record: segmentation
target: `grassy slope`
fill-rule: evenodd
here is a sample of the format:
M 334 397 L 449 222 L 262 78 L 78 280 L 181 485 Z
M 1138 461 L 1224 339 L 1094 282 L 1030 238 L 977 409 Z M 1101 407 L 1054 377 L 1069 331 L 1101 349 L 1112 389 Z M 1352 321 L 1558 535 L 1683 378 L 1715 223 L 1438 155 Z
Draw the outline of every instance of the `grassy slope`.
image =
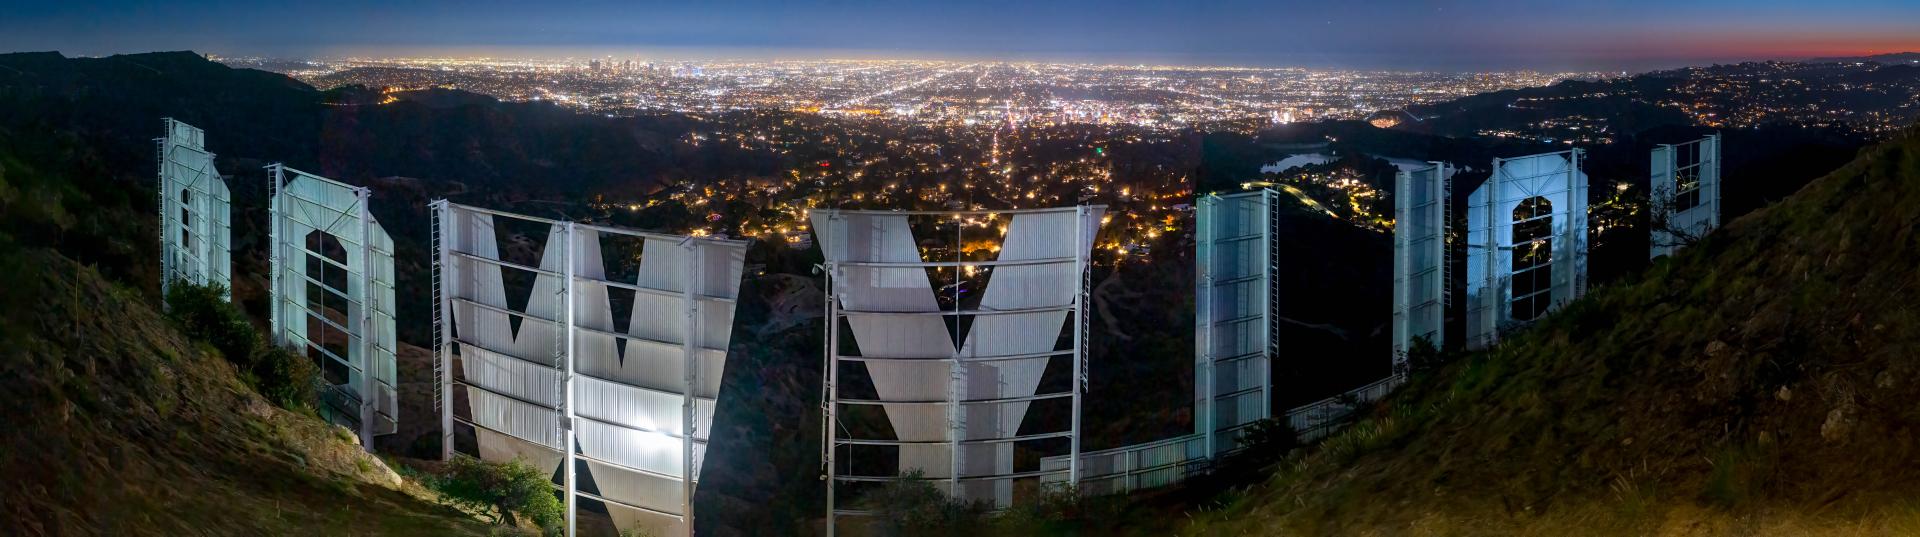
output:
M 0 394 L 0 517 L 0 533 L 19 535 L 111 534 L 118 535 L 476 534 L 485 528 L 402 487 L 380 461 L 360 452 L 343 430 L 269 405 L 239 381 L 231 367 L 213 351 L 190 343 L 131 290 L 106 282 L 97 272 L 46 250 L 18 249 L 0 244 L 0 272 L 8 279 L 0 288 Z
M 1602 289 L 1499 347 L 1420 377 L 1366 420 L 1311 453 L 1283 464 L 1267 483 L 1228 495 L 1217 510 L 1199 514 L 1182 531 L 1192 534 L 1327 535 L 1920 535 L 1920 305 L 1920 129 L 1902 139 L 1862 151 L 1861 157 L 1778 204 L 1731 222 L 1718 234 L 1634 279 Z
M 145 183 L 74 132 L 57 129 L 27 137 L 0 128 L 0 296 L 0 535 L 115 535 L 454 534 L 483 532 L 472 520 L 422 499 L 417 487 L 400 486 L 380 462 L 360 452 L 346 432 L 269 405 L 237 379 L 231 367 L 213 351 L 189 342 L 153 309 L 153 298 L 127 286 L 138 285 L 150 291 L 157 277 L 152 209 L 140 204 L 153 198 Z

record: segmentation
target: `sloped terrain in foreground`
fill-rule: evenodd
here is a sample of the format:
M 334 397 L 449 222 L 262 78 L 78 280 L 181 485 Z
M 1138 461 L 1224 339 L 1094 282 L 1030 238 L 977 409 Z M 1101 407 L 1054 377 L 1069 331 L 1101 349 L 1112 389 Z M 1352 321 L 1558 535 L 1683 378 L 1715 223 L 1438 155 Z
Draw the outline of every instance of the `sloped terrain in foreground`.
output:
M 464 515 L 430 501 L 415 487 L 408 487 L 380 461 L 360 451 L 347 431 L 270 405 L 237 378 L 233 367 L 211 349 L 190 342 L 133 291 L 107 282 L 96 271 L 48 251 L 13 247 L 0 239 L 0 362 L 0 517 L 0 533 L 11 535 L 243 535 L 482 534 L 485 528 Z
M 1469 354 L 1434 372 L 1422 373 L 1372 415 L 1313 451 L 1280 464 L 1266 483 L 1229 493 L 1181 529 L 1192 535 L 1920 535 L 1920 129 L 1897 140 L 1863 151 L 1857 160 L 1812 183 L 1787 200 L 1732 222 L 1706 240 L 1620 284 L 1602 288 L 1490 352 Z

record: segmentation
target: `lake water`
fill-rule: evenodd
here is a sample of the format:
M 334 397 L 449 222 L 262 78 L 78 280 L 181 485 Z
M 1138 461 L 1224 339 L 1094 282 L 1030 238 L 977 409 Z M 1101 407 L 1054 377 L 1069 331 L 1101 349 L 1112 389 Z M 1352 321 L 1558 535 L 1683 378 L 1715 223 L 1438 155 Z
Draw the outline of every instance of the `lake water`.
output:
M 1295 167 L 1324 164 L 1338 160 L 1340 156 L 1321 153 L 1309 153 L 1305 154 L 1293 155 L 1279 161 L 1266 164 L 1261 169 L 1261 173 L 1280 173 Z M 1377 157 L 1388 161 L 1402 171 L 1417 169 L 1429 166 L 1428 162 L 1412 159 L 1393 157 Z
M 1323 164 L 1337 160 L 1333 156 L 1321 153 L 1310 153 L 1290 156 L 1282 160 L 1264 165 L 1261 169 L 1261 173 L 1278 173 L 1283 172 L 1294 167 Z

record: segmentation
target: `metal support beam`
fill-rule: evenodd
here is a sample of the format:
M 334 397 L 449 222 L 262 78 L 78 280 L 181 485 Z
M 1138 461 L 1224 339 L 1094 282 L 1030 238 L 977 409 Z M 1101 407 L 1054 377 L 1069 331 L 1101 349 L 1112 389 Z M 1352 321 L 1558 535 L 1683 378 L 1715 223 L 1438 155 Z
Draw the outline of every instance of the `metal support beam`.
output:
M 1088 206 L 1076 206 L 1075 220 L 1071 231 L 1074 235 L 1075 277 L 1077 289 L 1073 301 L 1075 308 L 1073 316 L 1074 348 L 1072 370 L 1072 403 L 1069 469 L 1068 473 L 1070 486 L 1077 495 L 1081 472 L 1081 442 L 1082 398 L 1087 386 L 1085 339 L 1087 325 L 1086 310 L 1086 300 L 1088 292 L 1089 264 L 1089 247 L 1085 231 L 1089 215 Z
M 454 449 L 453 410 L 451 384 L 452 380 L 451 343 L 453 338 L 450 302 L 452 295 L 451 280 L 447 271 L 451 268 L 449 254 L 455 236 L 460 230 L 450 224 L 451 212 L 445 199 L 433 202 L 434 219 L 433 228 L 436 253 L 434 264 L 435 304 L 434 320 L 437 337 L 435 343 L 437 370 L 437 401 L 441 427 L 441 461 L 450 460 Z
M 682 347 L 683 360 L 682 423 L 682 482 L 683 488 L 682 525 L 688 537 L 693 535 L 693 511 L 695 488 L 694 454 L 696 430 L 694 389 L 698 382 L 699 364 L 697 357 L 704 344 L 700 322 L 701 317 L 699 297 L 704 294 L 702 272 L 702 249 L 692 238 L 682 239 L 680 247 L 686 251 L 687 275 L 683 282 L 682 301 L 685 320 Z
M 269 175 L 270 246 L 270 294 L 275 301 L 275 305 L 269 307 L 271 340 L 277 346 L 287 345 L 278 304 L 285 295 L 282 264 L 286 262 L 283 244 L 286 232 L 282 216 L 285 209 L 282 205 L 279 194 L 285 187 L 284 177 L 280 164 L 276 163 L 266 167 Z
M 954 498 L 962 495 L 960 477 L 963 471 L 960 440 L 966 437 L 966 411 L 959 405 L 961 394 L 967 387 L 966 366 L 960 362 L 959 346 L 955 346 L 951 355 L 953 359 L 948 362 L 949 376 L 945 401 L 948 424 L 949 475 L 948 494 Z M 960 293 L 963 270 L 958 263 L 964 262 L 964 235 L 965 221 L 956 214 L 953 218 L 955 229 L 955 242 L 953 248 L 955 265 L 951 268 L 954 272 L 954 285 L 951 293 L 953 305 L 950 330 L 955 334 L 960 334 L 961 309 Z
M 823 419 L 822 425 L 826 441 L 824 452 L 824 474 L 822 478 L 826 485 L 826 537 L 834 537 L 836 530 L 835 492 L 836 474 L 836 456 L 838 448 L 838 429 L 837 412 L 839 363 L 836 359 L 840 332 L 840 319 L 838 310 L 837 283 L 840 270 L 838 264 L 829 259 L 825 263 L 825 305 L 828 328 L 824 354 Z M 830 217 L 828 233 L 834 233 L 836 218 Z
M 1277 349 L 1275 327 L 1278 320 L 1278 287 L 1273 276 L 1277 273 L 1279 259 L 1274 247 L 1278 232 L 1278 221 L 1275 210 L 1278 192 L 1268 189 L 1262 189 L 1262 207 L 1265 220 L 1262 224 L 1262 251 L 1265 261 L 1262 265 L 1261 281 L 1265 287 L 1263 291 L 1260 308 L 1267 316 L 1266 322 L 1262 323 L 1260 340 L 1266 342 L 1262 345 L 1263 353 L 1259 367 L 1261 400 L 1259 410 L 1259 419 L 1264 419 L 1272 415 L 1272 375 L 1271 370 Z
M 161 304 L 164 312 L 170 308 L 165 299 L 170 291 L 173 268 L 173 259 L 168 244 L 168 233 L 172 228 L 171 209 L 168 202 L 171 185 L 167 181 L 166 168 L 168 164 L 167 137 L 155 138 L 157 162 L 156 186 L 156 207 L 158 214 L 159 243 L 161 247 L 161 265 L 160 278 Z M 165 118 L 162 122 L 169 137 L 173 131 L 172 118 Z
M 359 390 L 360 400 L 359 412 L 361 444 L 368 452 L 374 451 L 373 441 L 376 404 L 380 396 L 376 381 L 377 373 L 373 362 L 376 351 L 376 344 L 371 334 L 373 307 L 370 300 L 371 290 L 374 286 L 371 265 L 372 250 L 368 246 L 371 233 L 371 218 L 369 212 L 370 189 L 362 187 L 355 190 L 357 200 L 358 234 L 361 250 L 359 258 L 359 285 L 353 298 L 358 304 L 360 356 L 359 365 L 362 372 Z
M 1221 199 L 1217 195 L 1209 194 L 1199 199 L 1196 213 L 1197 229 L 1196 256 L 1198 283 L 1196 290 L 1196 373 L 1194 422 L 1199 433 L 1203 435 L 1207 457 L 1212 458 L 1217 451 L 1215 440 L 1215 403 L 1213 335 L 1215 324 L 1212 301 L 1215 282 L 1214 276 L 1215 266 L 1214 259 L 1217 211 Z
M 562 228 L 563 278 L 562 283 L 564 324 L 561 335 L 564 349 L 564 369 L 561 379 L 563 386 L 561 402 L 564 422 L 561 436 L 564 455 L 565 509 L 565 534 L 569 537 L 577 535 L 577 493 L 579 489 L 577 480 L 575 436 L 576 423 L 574 399 L 575 344 L 574 331 L 576 311 L 575 306 L 574 277 L 576 272 L 575 231 L 573 222 L 565 222 Z

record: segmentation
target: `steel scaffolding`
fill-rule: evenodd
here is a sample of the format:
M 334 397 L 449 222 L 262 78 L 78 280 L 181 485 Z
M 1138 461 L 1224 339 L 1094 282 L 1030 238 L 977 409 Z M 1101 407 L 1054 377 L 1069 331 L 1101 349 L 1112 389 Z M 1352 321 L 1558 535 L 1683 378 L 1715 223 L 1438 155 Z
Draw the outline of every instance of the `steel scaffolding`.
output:
M 1061 469 L 1015 469 L 1013 455 L 1015 445 L 1065 438 L 1069 460 L 1078 461 L 1081 404 L 1086 385 L 1086 301 L 1089 254 L 1105 207 L 1085 206 L 1068 208 L 990 211 L 876 211 L 814 210 L 813 230 L 825 253 L 827 292 L 823 392 L 823 477 L 827 491 L 827 532 L 834 533 L 840 517 L 872 514 L 840 506 L 840 483 L 885 483 L 917 470 L 956 498 L 1008 506 L 1014 481 L 1064 475 L 1066 483 L 1078 485 L 1080 469 L 1077 461 Z M 1030 404 L 1067 400 L 1070 416 L 1066 430 L 1018 434 Z M 993 260 L 967 258 L 965 220 L 994 221 L 1008 219 L 1001 242 L 983 249 L 998 253 Z M 914 235 L 910 218 L 956 222 L 944 259 L 927 259 Z M 846 426 L 847 410 L 878 407 L 893 426 L 893 437 L 860 436 Z M 897 459 L 898 474 L 859 473 L 848 456 L 855 447 L 888 448 Z M 1039 393 L 1046 366 L 1058 357 L 1070 361 L 1067 391 Z M 877 397 L 844 393 L 843 368 L 863 366 Z M 928 278 L 927 269 L 952 272 L 953 284 L 937 291 Z M 965 307 L 963 292 L 977 293 L 978 305 Z M 942 307 L 940 291 L 947 291 L 951 304 Z
M 396 433 L 398 421 L 393 243 L 369 212 L 370 189 L 350 185 L 276 164 L 266 166 L 269 176 L 272 335 L 275 344 L 291 347 L 317 362 L 325 373 L 330 369 L 341 371 L 339 382 L 330 380 L 322 394 L 323 410 L 331 420 L 355 427 L 363 447 L 372 452 L 374 436 Z
M 435 200 L 436 308 L 446 312 L 436 321 L 438 369 L 447 394 L 460 387 L 469 403 L 471 418 L 455 417 L 450 404 L 442 408 L 444 456 L 451 456 L 455 422 L 474 428 L 481 458 L 495 461 L 523 456 L 542 468 L 560 467 L 569 536 L 576 530 L 579 498 L 603 503 L 619 529 L 691 536 L 694 521 L 693 500 L 716 408 L 746 247 L 743 241 L 678 236 L 520 215 Z M 548 228 L 548 240 L 537 266 L 508 261 L 496 241 L 497 220 Z M 633 283 L 609 278 L 601 241 L 639 242 Z M 508 300 L 507 273 L 534 278 L 526 306 L 515 308 Z M 633 294 L 632 318 L 623 331 L 614 320 L 612 290 Z M 598 492 L 583 491 L 577 474 L 583 462 Z M 551 347 L 545 359 L 529 355 Z

